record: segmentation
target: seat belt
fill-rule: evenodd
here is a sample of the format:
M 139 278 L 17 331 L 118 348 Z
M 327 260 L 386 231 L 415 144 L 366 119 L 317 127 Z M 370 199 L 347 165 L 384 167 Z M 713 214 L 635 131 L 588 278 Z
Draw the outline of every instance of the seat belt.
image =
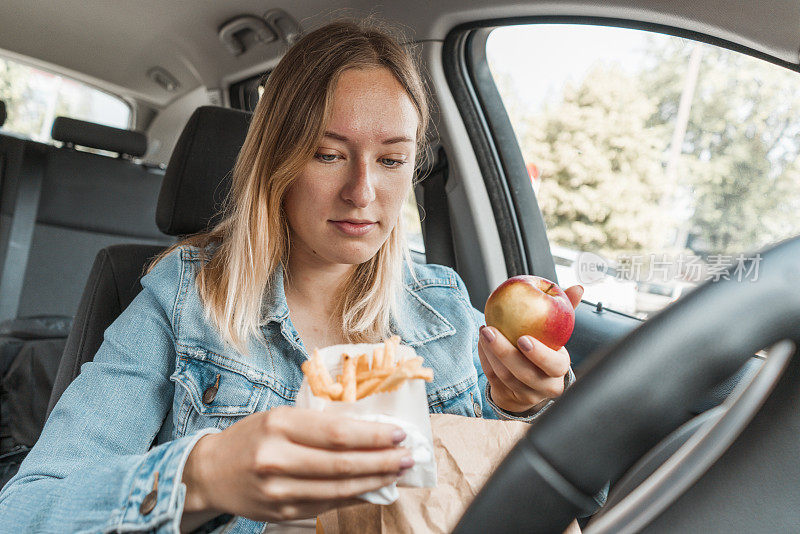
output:
M 455 268 L 455 255 L 451 227 L 451 223 L 446 191 L 448 167 L 446 155 L 443 148 L 439 146 L 434 164 L 428 175 L 421 183 L 423 190 L 423 204 L 425 215 L 422 225 L 426 262 L 439 264 Z
M 0 207 L 2 207 L 5 196 L 12 192 L 7 190 L 8 184 L 12 182 L 9 177 L 20 177 L 25 148 L 25 144 L 23 140 L 4 136 L 0 141 Z M 8 243 L 11 232 L 5 232 L 5 238 L 0 244 L 0 259 L 4 258 L 8 249 Z M 13 210 L 13 199 L 7 203 L 12 204 Z M 0 269 L 0 276 L 3 274 Z M 0 228 L 2 228 L 2 223 L 0 223 Z
M 45 164 L 45 151 L 36 147 L 23 144 L 17 152 L 20 161 L 13 162 L 15 170 L 19 171 L 13 215 L 0 276 L 0 321 L 17 318 L 25 274 L 29 256 L 38 209 Z M 11 170 L 12 161 L 9 161 L 9 166 L 7 170 Z M 6 180 L 10 173 L 5 176 Z

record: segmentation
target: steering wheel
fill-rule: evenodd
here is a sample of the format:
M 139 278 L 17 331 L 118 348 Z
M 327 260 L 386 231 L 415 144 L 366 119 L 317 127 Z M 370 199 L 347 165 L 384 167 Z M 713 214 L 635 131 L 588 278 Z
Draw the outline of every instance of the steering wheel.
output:
M 749 383 L 740 384 L 717 411 L 707 416 L 695 434 L 647 480 L 588 526 L 586 533 L 653 531 L 673 532 L 762 531 L 795 531 L 800 523 L 800 492 L 795 491 L 800 469 L 800 359 L 793 358 L 796 340 L 800 340 L 800 235 L 746 260 L 745 266 L 758 274 L 743 279 L 732 267 L 720 281 L 705 283 L 646 322 L 613 346 L 592 356 L 583 377 L 540 417 L 493 474 L 462 517 L 454 532 L 458 534 L 492 532 L 561 533 L 576 516 L 583 516 L 597 507 L 593 497 L 607 482 L 616 483 L 640 458 L 690 418 L 691 408 L 715 386 L 734 373 L 758 350 L 772 345 L 764 365 Z

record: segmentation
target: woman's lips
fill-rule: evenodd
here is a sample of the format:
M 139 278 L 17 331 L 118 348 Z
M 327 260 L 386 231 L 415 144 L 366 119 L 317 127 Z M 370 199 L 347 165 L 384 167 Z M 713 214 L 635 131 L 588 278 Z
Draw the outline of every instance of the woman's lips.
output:
M 375 226 L 376 222 L 368 222 L 358 223 L 347 221 L 330 221 L 343 233 L 350 236 L 362 236 L 366 234 Z

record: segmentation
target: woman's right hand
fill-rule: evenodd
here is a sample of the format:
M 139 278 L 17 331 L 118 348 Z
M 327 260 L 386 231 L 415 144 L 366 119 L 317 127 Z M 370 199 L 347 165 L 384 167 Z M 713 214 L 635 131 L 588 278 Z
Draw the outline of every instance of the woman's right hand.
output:
M 271 410 L 250 415 L 221 432 L 204 436 L 195 444 L 186 462 L 182 479 L 187 489 L 181 527 L 191 529 L 220 514 L 227 513 L 260 521 L 276 522 L 311 517 L 332 508 L 354 503 L 353 498 L 362 493 L 375 490 L 396 481 L 403 470 L 414 466 L 409 451 L 397 446 L 405 437 L 404 432 L 394 425 L 356 420 L 321 412 L 290 407 L 279 407 Z

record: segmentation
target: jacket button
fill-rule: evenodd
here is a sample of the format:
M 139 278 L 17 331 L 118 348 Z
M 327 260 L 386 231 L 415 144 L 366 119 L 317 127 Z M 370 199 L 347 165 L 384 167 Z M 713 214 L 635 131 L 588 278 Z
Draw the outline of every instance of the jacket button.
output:
M 218 390 L 215 386 L 211 385 L 204 392 L 202 398 L 203 404 L 210 404 L 214 400 Z
M 139 510 L 142 515 L 147 515 L 152 512 L 155 507 L 157 500 L 157 491 L 153 490 L 145 496 L 140 506 Z
M 139 510 L 142 515 L 147 515 L 152 512 L 155 507 L 157 501 L 159 474 L 158 470 L 155 474 L 154 484 L 152 490 L 145 497 L 140 505 Z
M 203 404 L 208 404 L 212 403 L 215 398 L 219 388 L 220 375 L 217 373 L 215 384 L 206 388 L 203 394 L 202 398 Z
M 477 401 L 473 401 L 473 407 L 476 417 L 481 418 L 482 416 L 482 409 L 480 405 Z

